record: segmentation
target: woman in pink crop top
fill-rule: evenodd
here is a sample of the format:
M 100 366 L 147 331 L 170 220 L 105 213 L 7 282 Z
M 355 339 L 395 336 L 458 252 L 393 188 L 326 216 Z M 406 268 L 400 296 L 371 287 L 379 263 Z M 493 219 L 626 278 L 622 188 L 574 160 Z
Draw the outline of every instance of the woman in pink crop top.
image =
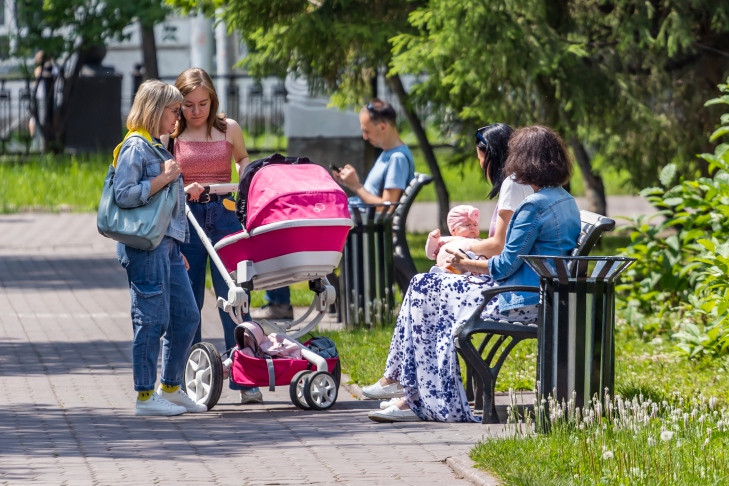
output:
M 181 110 L 181 117 L 168 145 L 182 171 L 189 208 L 214 246 L 224 236 L 241 230 L 241 225 L 235 213 L 235 202 L 231 195 L 203 195 L 203 186 L 216 183 L 231 183 L 232 161 L 239 175 L 250 162 L 241 128 L 237 122 L 218 112 L 219 102 L 215 88 L 209 74 L 200 68 L 191 68 L 182 72 L 174 83 L 184 97 Z M 206 270 L 209 256 L 196 232 L 191 230 L 189 243 L 181 245 L 181 250 L 190 265 L 188 271 L 198 309 L 202 309 L 204 300 Z M 236 344 L 234 333 L 236 324 L 227 313 L 219 310 L 224 333 L 226 350 L 232 349 Z M 262 401 L 261 392 L 256 388 L 243 388 L 230 381 L 230 389 L 241 390 L 241 403 Z M 216 296 L 227 297 L 228 288 L 216 267 L 211 264 L 211 275 Z M 194 337 L 193 344 L 201 342 L 201 324 Z

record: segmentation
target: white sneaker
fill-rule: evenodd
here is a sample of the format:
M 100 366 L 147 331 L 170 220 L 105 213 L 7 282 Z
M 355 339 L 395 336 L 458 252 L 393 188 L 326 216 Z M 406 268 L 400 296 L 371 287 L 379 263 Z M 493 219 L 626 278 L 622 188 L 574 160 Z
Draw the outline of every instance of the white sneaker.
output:
M 385 410 L 372 411 L 367 415 L 370 419 L 376 422 L 416 422 L 421 420 L 411 409 L 401 410 L 396 406 L 393 405 Z
M 262 394 L 258 388 L 250 388 L 252 389 L 240 390 L 240 404 L 257 403 L 263 403 L 263 398 Z
M 391 406 L 396 404 L 403 398 L 397 397 L 391 398 L 393 399 L 382 401 L 379 406 L 380 410 L 385 410 Z
M 142 416 L 171 416 L 183 414 L 188 410 L 185 407 L 174 404 L 160 397 L 157 393 L 153 393 L 149 399 L 145 401 L 138 400 L 137 398 L 136 405 L 135 415 Z
M 362 388 L 362 393 L 366 398 L 375 399 L 388 399 L 398 397 L 402 397 L 403 393 L 403 387 L 397 382 L 382 386 L 379 381 L 372 385 L 363 387 Z
M 193 401 L 182 388 L 178 388 L 175 392 L 170 393 L 164 392 L 161 386 L 157 390 L 157 394 L 162 398 L 176 405 L 184 407 L 187 412 L 195 413 L 204 412 L 208 410 L 207 406 L 203 404 L 199 404 Z

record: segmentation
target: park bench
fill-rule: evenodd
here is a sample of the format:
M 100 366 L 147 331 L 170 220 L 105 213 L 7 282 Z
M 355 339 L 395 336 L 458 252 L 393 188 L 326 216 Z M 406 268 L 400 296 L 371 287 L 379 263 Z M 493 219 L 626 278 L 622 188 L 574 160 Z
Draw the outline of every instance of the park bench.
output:
M 420 173 L 415 173 L 415 177 L 410 183 L 404 191 L 400 199 L 399 204 L 394 213 L 392 221 L 393 243 L 393 260 L 395 275 L 395 280 L 404 295 L 412 277 L 418 273 L 410 253 L 406 237 L 406 220 L 410 209 L 416 197 L 423 187 L 432 182 L 433 178 L 429 175 Z
M 340 294 L 339 317 L 348 325 L 371 324 L 385 308 L 394 309 L 393 285 L 397 282 L 404 294 L 411 278 L 417 273 L 406 239 L 406 219 L 415 198 L 423 186 L 431 182 L 432 176 L 416 172 L 414 177 L 404 191 L 398 203 L 366 204 L 359 204 L 355 206 L 358 210 L 352 213 L 354 226 L 348 236 L 342 257 L 341 290 Z M 373 305 L 377 301 L 383 302 L 387 305 Z M 337 282 L 335 277 L 329 280 Z
M 466 363 L 466 393 L 469 401 L 474 400 L 474 408 L 483 410 L 482 423 L 498 423 L 499 419 L 496 410 L 494 398 L 496 379 L 505 360 L 517 344 L 525 339 L 538 339 L 538 323 L 528 324 L 503 320 L 482 319 L 481 314 L 487 303 L 494 297 L 503 292 L 510 291 L 524 291 L 539 292 L 539 287 L 527 286 L 504 286 L 487 289 L 483 292 L 484 300 L 454 337 L 456 347 Z M 574 257 L 587 257 L 604 232 L 612 230 L 615 226 L 615 220 L 587 211 L 581 211 L 581 231 L 578 241 L 578 245 L 570 254 Z M 577 271 L 575 267 L 567 269 L 573 273 Z M 540 305 L 544 305 L 544 299 L 540 299 Z

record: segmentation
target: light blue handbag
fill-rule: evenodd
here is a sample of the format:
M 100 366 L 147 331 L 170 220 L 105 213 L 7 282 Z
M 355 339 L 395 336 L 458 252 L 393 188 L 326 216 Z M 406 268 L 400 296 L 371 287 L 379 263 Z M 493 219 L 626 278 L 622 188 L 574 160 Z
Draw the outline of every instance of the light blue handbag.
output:
M 115 168 L 110 164 L 104 183 L 97 215 L 97 227 L 100 234 L 137 249 L 146 250 L 153 250 L 159 245 L 169 226 L 173 209 L 176 203 L 178 194 L 180 181 L 179 177 L 156 193 L 148 200 L 147 204 L 132 208 L 121 208 L 117 205 L 114 194 L 114 182 Z M 150 144 L 160 158 L 164 161 L 164 157 L 157 148 Z M 138 137 L 147 142 L 143 137 Z

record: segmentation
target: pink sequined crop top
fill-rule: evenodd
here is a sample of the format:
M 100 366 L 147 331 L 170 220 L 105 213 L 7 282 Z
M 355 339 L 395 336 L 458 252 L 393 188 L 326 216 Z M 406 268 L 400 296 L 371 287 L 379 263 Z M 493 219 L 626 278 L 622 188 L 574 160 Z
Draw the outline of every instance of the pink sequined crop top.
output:
M 174 143 L 174 156 L 181 168 L 185 185 L 195 182 L 203 184 L 218 183 L 229 183 L 231 179 L 231 167 L 233 144 L 226 140 L 203 142 L 184 141 L 176 139 Z

